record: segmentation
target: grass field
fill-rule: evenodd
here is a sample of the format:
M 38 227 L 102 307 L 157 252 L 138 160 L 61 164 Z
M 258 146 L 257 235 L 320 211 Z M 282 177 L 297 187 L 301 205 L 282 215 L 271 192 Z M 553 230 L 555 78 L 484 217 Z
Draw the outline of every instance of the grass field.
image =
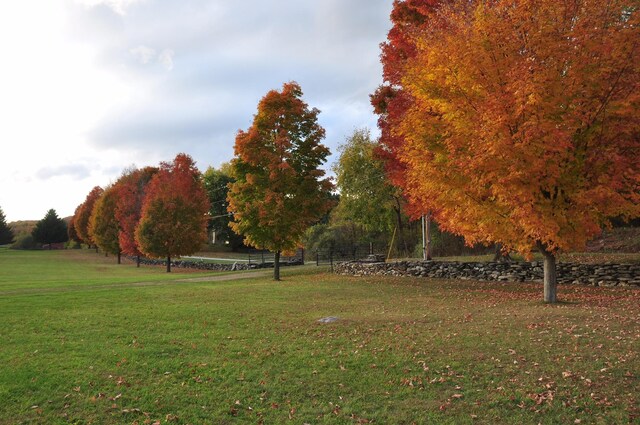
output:
M 163 269 L 120 264 L 89 251 L 23 252 L 1 250 L 0 259 L 0 423 L 85 424 L 234 424 L 238 423 L 347 424 L 354 423 L 417 424 L 619 424 L 640 422 L 640 306 L 638 290 L 561 286 L 559 296 L 564 302 L 555 306 L 541 304 L 541 286 L 532 284 L 507 284 L 401 278 L 352 278 L 320 273 L 314 267 L 282 270 L 284 281 L 276 284 L 263 274 L 248 279 L 204 281 L 208 278 L 227 279 L 210 273 L 164 274 Z M 336 315 L 338 322 L 322 324 L 316 320 Z

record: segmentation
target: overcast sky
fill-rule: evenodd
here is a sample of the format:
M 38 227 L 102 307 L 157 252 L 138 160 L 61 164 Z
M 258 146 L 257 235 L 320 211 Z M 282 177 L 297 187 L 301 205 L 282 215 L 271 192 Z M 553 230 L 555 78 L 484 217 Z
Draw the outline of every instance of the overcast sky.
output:
M 201 170 L 231 160 L 236 131 L 249 127 L 260 98 L 270 89 L 279 89 L 284 82 L 295 80 L 302 86 L 306 103 L 321 110 L 319 121 L 326 130 L 325 143 L 333 152 L 355 128 L 367 127 L 377 134 L 369 96 L 380 83 L 379 44 L 387 37 L 392 0 L 24 0 L 2 2 L 0 9 L 0 53 L 2 57 L 0 85 L 0 206 L 10 221 L 42 218 L 51 207 L 62 217 L 71 215 L 94 185 L 104 186 L 115 180 L 127 165 L 154 165 L 184 151 L 192 156 Z

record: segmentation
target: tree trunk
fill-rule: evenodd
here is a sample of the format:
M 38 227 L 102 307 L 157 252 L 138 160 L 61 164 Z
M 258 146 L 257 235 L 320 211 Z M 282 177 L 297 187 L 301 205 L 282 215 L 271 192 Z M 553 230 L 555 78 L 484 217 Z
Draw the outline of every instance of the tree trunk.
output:
M 509 253 L 504 253 L 502 249 L 502 244 L 500 243 L 496 243 L 495 246 L 495 252 L 493 260 L 495 262 L 505 262 L 509 263 L 512 262 L 512 258 L 511 258 Z
M 118 252 L 117 257 L 117 264 L 121 264 L 121 252 Z
M 167 273 L 171 272 L 171 257 L 169 254 L 167 257 L 166 271 Z
M 136 265 L 139 269 L 140 265 L 140 255 L 137 255 L 136 258 Z
M 280 259 L 280 252 L 279 250 L 275 252 L 274 261 L 274 281 L 280 281 L 280 263 L 279 265 Z
M 424 224 L 424 230 L 423 228 L 424 236 L 423 234 L 424 242 L 424 252 L 423 259 L 428 260 L 432 260 L 432 246 L 431 242 L 432 234 L 432 225 L 430 213 L 423 216 Z
M 406 256 L 408 251 L 408 247 L 406 243 L 404 232 L 404 228 L 402 220 L 402 210 L 399 197 L 394 197 L 397 206 L 393 208 L 396 215 L 398 233 L 397 246 L 399 256 L 401 251 L 403 251 L 402 256 Z
M 557 274 L 555 254 L 547 250 L 543 245 L 539 243 L 539 248 L 543 256 L 544 284 L 544 302 L 549 303 L 557 303 Z

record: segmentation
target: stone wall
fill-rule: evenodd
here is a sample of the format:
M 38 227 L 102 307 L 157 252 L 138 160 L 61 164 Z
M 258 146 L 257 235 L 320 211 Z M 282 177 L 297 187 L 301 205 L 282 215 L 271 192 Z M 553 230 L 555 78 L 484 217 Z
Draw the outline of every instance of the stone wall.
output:
M 486 281 L 542 282 L 543 276 L 543 267 L 542 262 L 515 262 L 509 263 L 487 262 L 471 262 L 467 263 L 434 261 L 405 261 L 388 263 L 380 262 L 371 263 L 353 261 L 337 263 L 334 269 L 337 274 L 361 276 L 372 275 L 405 276 L 411 276 L 456 279 L 470 279 Z M 598 264 L 557 263 L 558 271 L 558 282 L 600 286 L 617 286 L 640 287 L 640 264 L 614 264 L 610 263 Z
M 171 267 L 183 268 L 214 271 L 233 271 L 248 270 L 266 268 L 273 268 L 273 262 L 257 263 L 249 264 L 245 262 L 229 263 L 213 263 L 201 261 L 171 260 Z M 166 266 L 166 260 L 156 259 L 140 258 L 140 264 L 151 265 Z M 297 265 L 302 265 L 302 260 L 293 260 L 291 261 L 280 262 L 280 266 L 283 267 Z M 126 257 L 135 262 L 136 261 L 135 257 Z

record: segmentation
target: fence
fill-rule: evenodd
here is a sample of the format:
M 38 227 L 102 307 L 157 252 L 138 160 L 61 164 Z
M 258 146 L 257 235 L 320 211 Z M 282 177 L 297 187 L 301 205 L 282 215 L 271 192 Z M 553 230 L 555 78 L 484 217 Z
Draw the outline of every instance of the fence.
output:
M 359 244 L 357 245 L 336 245 L 329 248 L 317 250 L 313 252 L 313 259 L 317 266 L 324 265 L 329 265 L 333 271 L 334 262 L 358 260 L 374 255 L 381 256 L 382 259 L 386 258 L 386 253 L 387 247 L 383 245 L 367 244 Z
M 251 250 L 247 252 L 248 263 L 249 265 L 254 264 L 260 264 L 275 263 L 275 253 L 265 250 Z M 280 255 L 280 263 L 303 264 L 304 262 L 304 249 L 298 249 L 293 256 L 288 256 Z

